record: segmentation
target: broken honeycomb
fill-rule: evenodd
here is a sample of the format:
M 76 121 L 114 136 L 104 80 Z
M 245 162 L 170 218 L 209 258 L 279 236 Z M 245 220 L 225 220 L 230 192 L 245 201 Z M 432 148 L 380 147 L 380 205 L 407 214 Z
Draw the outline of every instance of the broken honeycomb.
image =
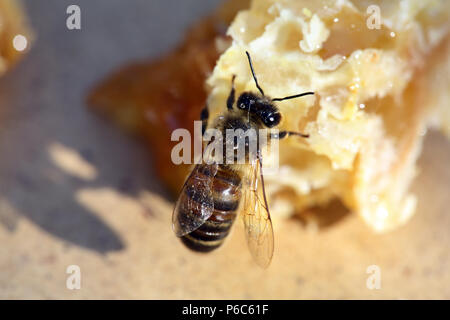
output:
M 376 231 L 390 230 L 406 222 L 414 212 L 417 200 L 408 190 L 416 172 L 416 163 L 427 127 L 439 128 L 450 137 L 449 84 L 450 58 L 450 2 L 443 0 L 362 1 L 300 0 L 253 0 L 247 9 L 232 6 L 239 1 L 228 1 L 229 7 L 238 11 L 225 36 L 214 29 L 218 21 L 227 22 L 216 14 L 196 26 L 177 50 L 155 62 L 132 65 L 121 71 L 95 89 L 88 100 L 92 106 L 113 115 L 118 122 L 144 133 L 157 159 L 157 171 L 173 191 L 180 188 L 188 168 L 173 165 L 170 160 L 170 134 L 173 129 L 183 127 L 193 130 L 193 122 L 207 99 L 211 121 L 226 112 L 226 99 L 230 91 L 231 77 L 236 74 L 236 94 L 248 90 L 257 91 L 244 53 L 250 51 L 259 83 L 270 97 L 281 97 L 314 90 L 315 95 L 276 103 L 283 117 L 280 129 L 310 134 L 308 140 L 291 137 L 280 141 L 279 172 L 265 177 L 269 203 L 273 217 L 289 217 L 312 207 L 323 207 L 337 199 L 349 209 L 356 212 Z M 378 9 L 380 24 L 373 28 L 373 9 Z M 229 10 L 226 17 L 234 16 L 233 10 Z

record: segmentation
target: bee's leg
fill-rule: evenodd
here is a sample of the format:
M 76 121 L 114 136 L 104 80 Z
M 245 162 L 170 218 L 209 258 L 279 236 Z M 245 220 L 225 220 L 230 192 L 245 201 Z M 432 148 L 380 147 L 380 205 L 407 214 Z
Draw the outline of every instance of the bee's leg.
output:
M 202 122 L 202 136 L 203 136 L 206 130 L 206 129 L 208 122 L 209 114 L 208 105 L 206 104 L 204 108 L 202 110 L 200 114 L 200 119 Z
M 227 106 L 228 110 L 232 110 L 234 102 L 235 102 L 235 90 L 234 83 L 236 76 L 237 75 L 233 75 L 232 78 L 232 87 L 229 95 L 227 99 Z
M 274 139 L 282 139 L 289 136 L 299 136 L 303 138 L 308 138 L 309 136 L 308 134 L 298 133 L 300 132 L 285 131 L 281 131 L 277 134 L 271 134 L 271 138 Z

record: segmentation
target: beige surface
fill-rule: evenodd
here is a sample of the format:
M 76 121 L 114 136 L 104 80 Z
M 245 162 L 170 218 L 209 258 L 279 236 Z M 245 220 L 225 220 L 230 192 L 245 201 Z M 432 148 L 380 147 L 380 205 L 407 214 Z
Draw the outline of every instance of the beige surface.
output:
M 241 231 L 238 227 L 223 248 L 209 255 L 197 255 L 186 250 L 173 235 L 170 229 L 171 203 L 145 190 L 140 190 L 133 196 L 127 195 L 108 185 L 93 187 L 81 184 L 78 188 L 70 190 L 76 203 L 114 231 L 124 246 L 123 250 L 103 254 L 67 243 L 38 227 L 27 219 L 20 219 L 14 231 L 8 231 L 2 226 L 0 233 L 0 265 L 2 272 L 0 278 L 0 297 L 7 298 L 245 298 L 450 298 L 450 254 L 448 249 L 450 220 L 447 197 L 450 186 L 450 172 L 447 167 L 450 160 L 449 143 L 437 134 L 432 134 L 426 139 L 425 153 L 420 162 L 422 170 L 414 186 L 420 200 L 419 211 L 405 227 L 385 235 L 374 235 L 356 215 L 348 216 L 334 225 L 318 232 L 308 231 L 296 220 L 276 224 L 276 251 L 271 267 L 265 272 L 255 266 L 245 247 Z M 82 288 L 76 292 L 65 288 L 65 268 L 71 264 L 80 265 L 82 275 Z M 381 267 L 382 289 L 370 291 L 366 287 L 366 268 L 373 263 Z M 85 226 L 90 232 L 79 230 L 86 236 L 96 237 L 90 226 Z M 8 199 L 2 198 L 2 205 L 8 204 Z
M 347 215 L 332 225 L 317 231 L 308 229 L 298 220 L 275 221 L 275 254 L 271 267 L 265 271 L 258 269 L 246 249 L 241 227 L 237 227 L 224 247 L 209 255 L 197 255 L 186 250 L 171 232 L 170 225 L 172 203 L 163 196 L 163 189 L 153 177 L 150 157 L 140 144 L 89 113 L 84 107 L 83 98 L 87 90 L 100 76 L 126 60 L 155 53 L 141 49 L 141 40 L 149 36 L 138 33 L 137 38 L 129 38 L 124 30 L 135 31 L 145 27 L 149 18 L 139 11 L 153 12 L 155 19 L 162 14 L 137 5 L 131 12 L 119 11 L 120 1 L 112 2 L 111 12 L 92 7 L 85 11 L 87 21 L 95 21 L 81 33 L 71 34 L 59 25 L 63 21 L 52 12 L 64 12 L 66 4 L 55 1 L 53 11 L 34 5 L 32 14 L 41 17 L 33 21 L 39 37 L 34 48 L 21 64 L 0 82 L 0 298 L 282 298 L 450 298 L 450 218 L 448 193 L 450 189 L 450 143 L 439 134 L 432 132 L 426 137 L 424 152 L 419 162 L 421 170 L 413 188 L 419 199 L 418 212 L 407 225 L 391 233 L 380 235 L 373 234 L 356 215 Z M 115 11 L 133 16 L 134 27 L 122 27 L 123 41 L 107 37 L 111 32 L 110 18 Z M 81 289 L 72 291 L 66 289 L 66 267 L 72 264 L 80 265 L 82 275 Z M 366 268 L 373 263 L 381 267 L 382 289 L 370 291 L 366 287 Z M 173 33 L 189 23 L 190 19 L 175 17 Z

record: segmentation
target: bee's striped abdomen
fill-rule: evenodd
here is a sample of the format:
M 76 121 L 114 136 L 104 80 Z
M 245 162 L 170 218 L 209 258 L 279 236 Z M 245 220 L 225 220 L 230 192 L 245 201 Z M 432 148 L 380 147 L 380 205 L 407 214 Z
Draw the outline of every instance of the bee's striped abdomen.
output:
M 241 195 L 241 179 L 238 174 L 228 167 L 220 165 L 215 176 L 211 187 L 213 195 L 214 210 L 210 218 L 203 223 L 200 227 L 188 234 L 184 235 L 181 239 L 184 244 L 189 248 L 195 251 L 204 252 L 208 252 L 217 248 L 221 245 L 228 234 L 233 223 L 236 217 L 236 211 L 238 208 Z M 204 166 L 205 170 L 198 170 L 196 176 L 191 176 L 190 179 L 206 179 L 211 178 L 206 166 Z M 186 195 L 193 201 L 197 201 L 196 197 L 197 193 L 192 188 L 186 188 Z M 193 215 L 200 214 L 192 211 L 190 219 L 196 219 Z M 204 177 L 197 176 L 202 174 Z

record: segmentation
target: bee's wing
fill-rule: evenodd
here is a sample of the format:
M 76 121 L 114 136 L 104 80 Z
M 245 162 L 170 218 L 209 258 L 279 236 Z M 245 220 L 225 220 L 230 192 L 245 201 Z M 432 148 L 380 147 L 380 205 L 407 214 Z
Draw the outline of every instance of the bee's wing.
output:
M 197 164 L 194 168 L 184 184 L 174 209 L 172 217 L 172 226 L 175 233 L 179 238 L 197 229 L 212 215 L 214 208 L 213 195 L 212 188 L 213 180 L 217 172 L 218 168 L 217 164 Z
M 251 167 L 245 180 L 246 184 L 244 188 L 244 202 L 242 208 L 242 213 L 247 241 L 251 253 L 258 265 L 264 268 L 268 267 L 273 256 L 274 244 L 273 229 L 266 197 L 265 193 L 264 180 L 262 170 L 262 163 L 260 157 L 250 164 Z

